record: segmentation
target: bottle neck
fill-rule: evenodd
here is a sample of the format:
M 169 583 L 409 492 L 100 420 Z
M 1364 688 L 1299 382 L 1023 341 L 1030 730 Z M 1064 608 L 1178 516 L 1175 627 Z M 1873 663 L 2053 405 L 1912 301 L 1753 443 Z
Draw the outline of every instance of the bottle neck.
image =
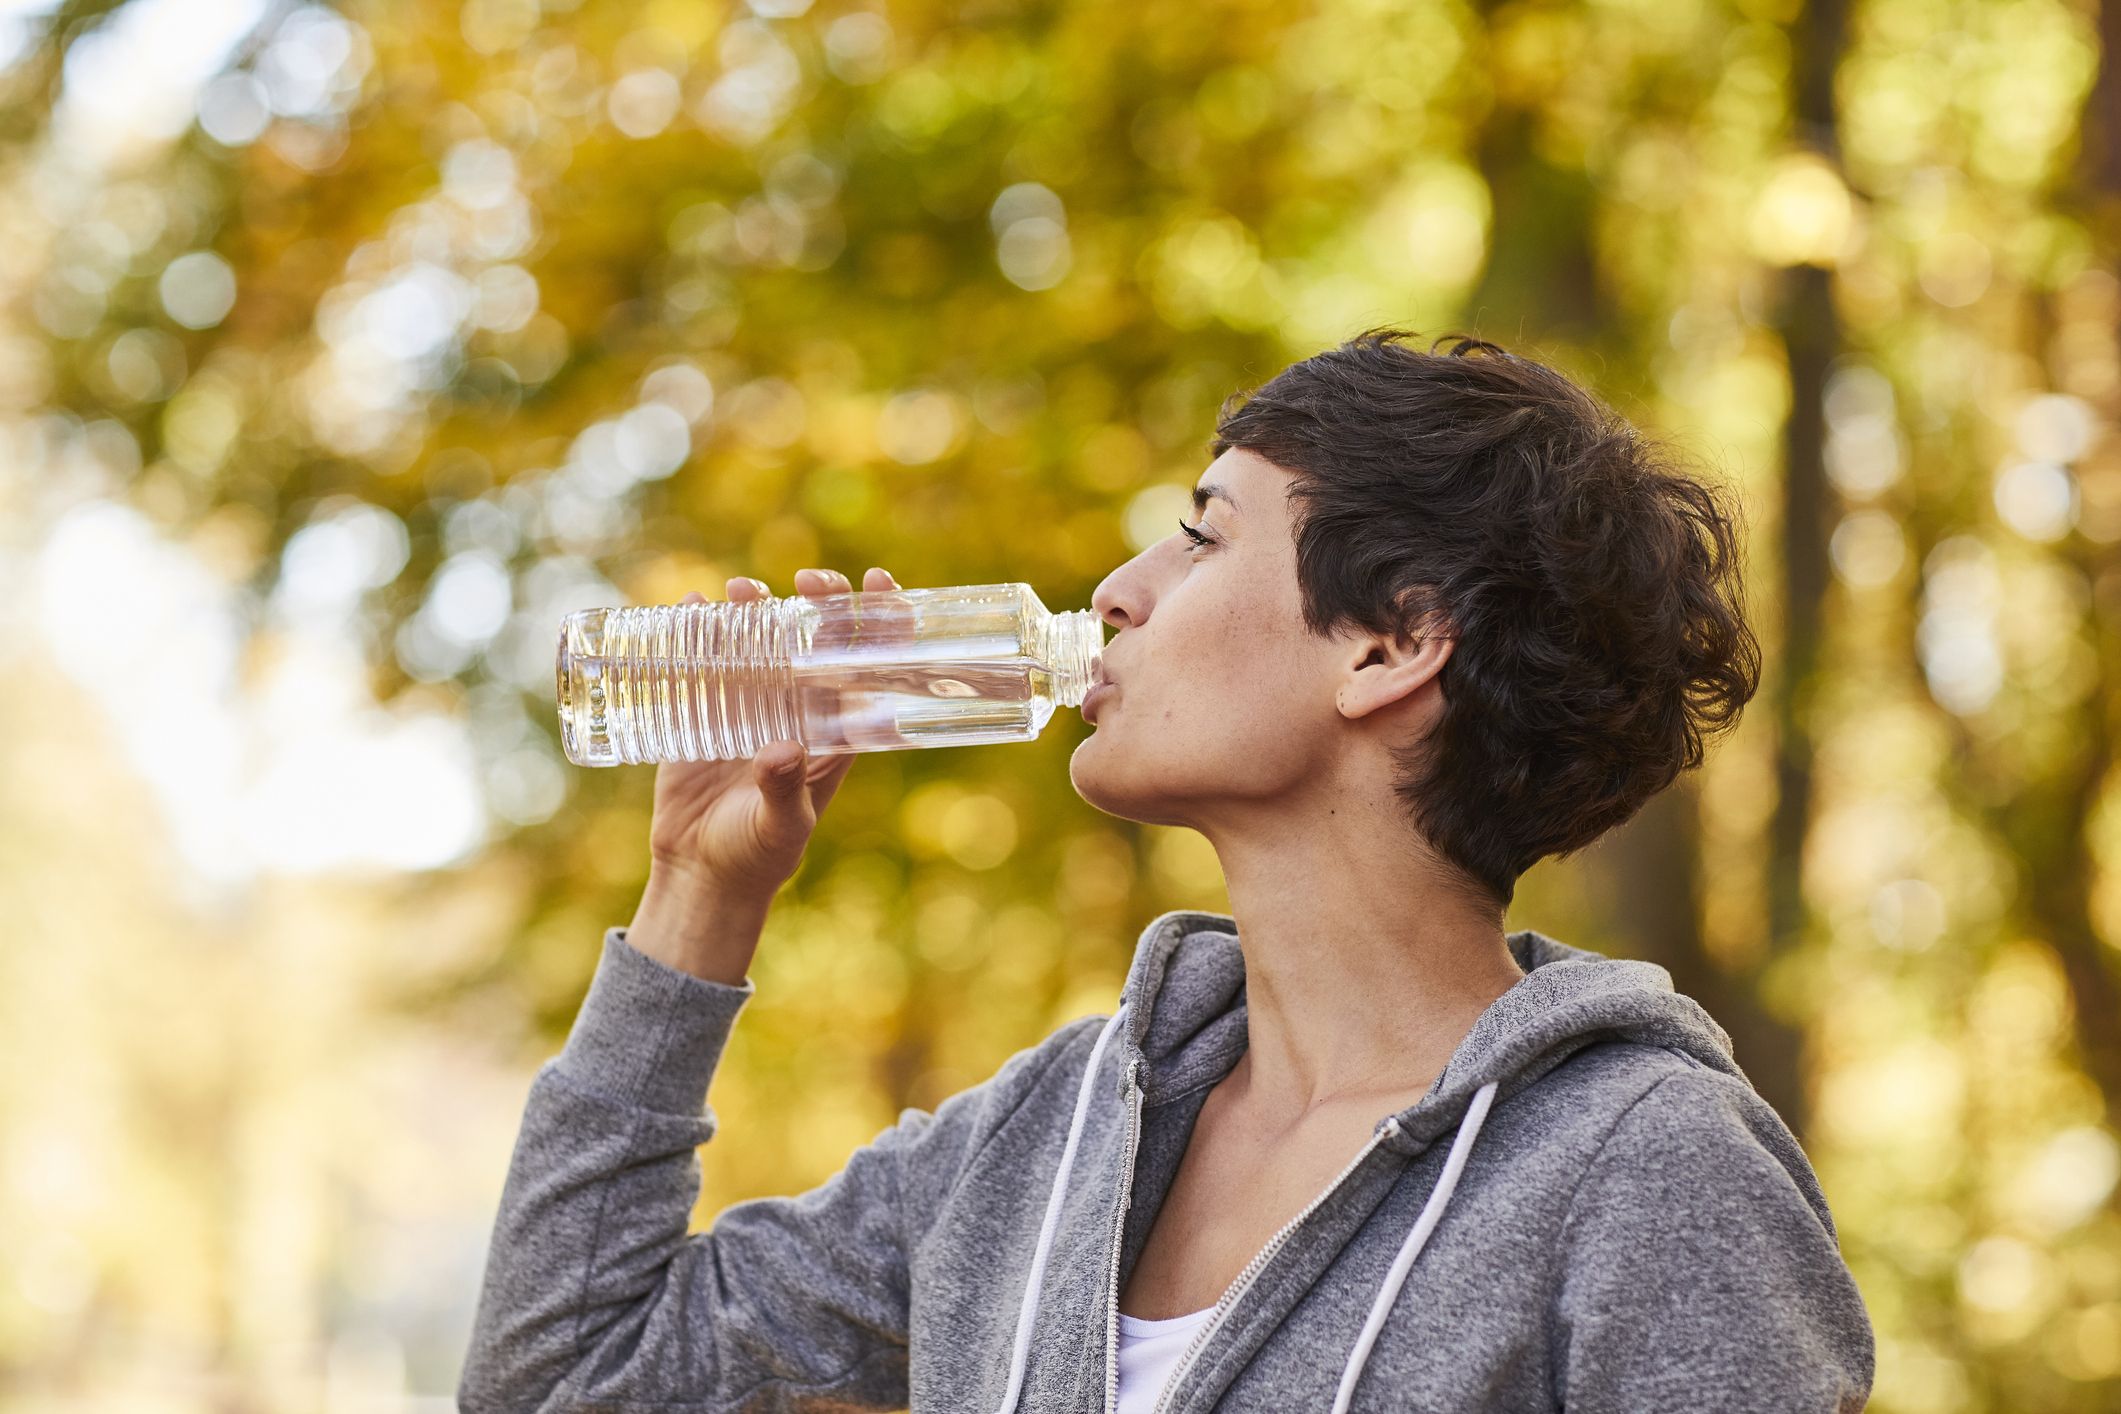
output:
M 1057 705 L 1078 707 L 1091 686 L 1096 665 L 1105 641 L 1105 623 L 1094 608 L 1055 613 L 1048 616 L 1044 626 L 1047 641 L 1040 656 L 1054 676 L 1053 695 Z

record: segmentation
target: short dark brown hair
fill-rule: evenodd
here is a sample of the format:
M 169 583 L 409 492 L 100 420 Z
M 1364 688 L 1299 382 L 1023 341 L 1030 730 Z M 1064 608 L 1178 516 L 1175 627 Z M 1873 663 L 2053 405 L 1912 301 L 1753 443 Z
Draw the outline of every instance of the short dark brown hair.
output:
M 1457 639 L 1440 678 L 1445 707 L 1430 738 L 1395 749 L 1395 793 L 1430 846 L 1506 909 L 1520 874 L 1543 857 L 1573 853 L 1621 822 L 1703 757 L 1707 739 L 1732 726 L 1759 685 L 1760 648 L 1744 617 L 1737 505 L 1559 372 L 1472 337 L 1446 336 L 1419 350 L 1407 331 L 1376 328 L 1285 369 L 1257 390 L 1224 403 L 1211 450 L 1247 449 L 1293 474 L 1289 494 L 1305 625 L 1313 632 L 1448 633 Z

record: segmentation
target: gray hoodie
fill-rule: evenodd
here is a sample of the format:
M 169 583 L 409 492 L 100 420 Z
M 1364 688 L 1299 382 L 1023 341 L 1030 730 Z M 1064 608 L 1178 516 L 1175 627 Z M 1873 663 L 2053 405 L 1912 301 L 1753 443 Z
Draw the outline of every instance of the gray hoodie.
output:
M 498 1214 L 459 1398 L 465 1410 L 913 1410 L 917 1414 L 1109 1414 L 1115 1406 L 1116 1296 L 1142 1249 L 1207 1093 L 1247 1046 L 1245 974 L 1231 916 L 1175 910 L 1144 929 L 1115 1013 L 1068 1023 L 932 1113 L 911 1108 L 814 1191 L 730 1204 L 704 1233 L 687 1235 L 700 1177 L 696 1149 L 716 1132 L 705 1095 L 735 1018 L 754 990 L 696 979 L 645 957 L 613 927 L 568 1042 L 535 1078 Z M 1171 1375 L 1158 1411 L 1851 1411 L 1863 1408 L 1873 1374 L 1874 1339 L 1817 1180 L 1791 1133 L 1740 1073 L 1723 1030 L 1655 964 L 1604 958 L 1528 930 L 1507 936 L 1525 976 L 1485 1009 L 1420 1102 L 1379 1120 L 1368 1145 L 1233 1281 Z

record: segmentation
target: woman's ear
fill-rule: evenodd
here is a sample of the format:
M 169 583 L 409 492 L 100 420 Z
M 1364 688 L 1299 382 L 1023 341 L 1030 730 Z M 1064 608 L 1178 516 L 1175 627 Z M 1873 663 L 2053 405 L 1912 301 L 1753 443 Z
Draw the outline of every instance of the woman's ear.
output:
M 1362 716 L 1415 696 L 1428 684 L 1436 680 L 1453 650 L 1454 640 L 1442 633 L 1430 632 L 1422 635 L 1404 634 L 1390 636 L 1370 635 L 1356 645 L 1362 656 L 1336 691 L 1336 705 L 1344 715 Z

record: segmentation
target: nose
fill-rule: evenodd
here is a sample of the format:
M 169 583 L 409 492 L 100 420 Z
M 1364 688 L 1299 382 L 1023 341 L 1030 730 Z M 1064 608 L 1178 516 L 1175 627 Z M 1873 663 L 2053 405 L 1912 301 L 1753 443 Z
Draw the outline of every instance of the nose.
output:
M 1131 560 L 1106 576 L 1097 587 L 1092 596 L 1092 607 L 1104 622 L 1116 630 L 1132 627 L 1138 619 L 1125 607 L 1130 597 L 1124 582 L 1128 568 L 1135 562 Z

